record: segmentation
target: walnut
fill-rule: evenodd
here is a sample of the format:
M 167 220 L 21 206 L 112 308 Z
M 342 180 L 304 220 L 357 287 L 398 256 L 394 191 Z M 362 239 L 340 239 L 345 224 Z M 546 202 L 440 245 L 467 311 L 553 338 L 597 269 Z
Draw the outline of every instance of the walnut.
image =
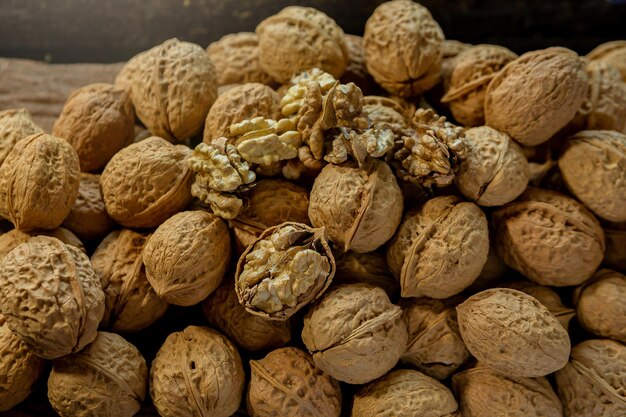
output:
M 326 239 L 324 228 L 315 229 L 300 223 L 287 222 L 267 229 L 254 243 L 249 246 L 241 256 L 237 264 L 235 286 L 240 303 L 251 313 L 278 320 L 286 320 L 305 305 L 318 298 L 329 286 L 335 273 L 335 260 Z
M 455 180 L 460 192 L 467 198 L 482 206 L 499 206 L 510 202 L 519 196 L 527 187 L 530 177 L 530 170 L 526 159 L 521 149 L 508 135 L 487 126 L 482 126 L 469 129 L 465 131 L 466 156 L 461 160 L 460 168 Z
M 584 60 L 568 49 L 559 47 L 545 49 L 526 53 L 508 64 L 492 79 L 486 91 L 485 106 L 485 116 L 486 124 L 509 135 L 524 146 L 533 146 L 547 141 L 572 119 L 584 101 L 587 88 L 587 78 Z
M 6 233 L 0 235 L 0 264 L 6 255 L 15 248 L 21 244 L 27 242 L 31 237 L 43 235 L 44 236 L 54 237 L 67 245 L 72 245 L 84 253 L 87 253 L 80 239 L 71 231 L 60 226 L 59 228 L 51 230 L 38 230 L 29 232 L 25 232 L 17 229 L 13 229 Z
M 301 134 L 297 131 L 294 123 L 288 119 L 281 119 L 277 121 L 260 117 L 255 118 L 237 123 L 230 126 L 230 132 L 234 139 L 238 151 L 244 160 L 251 163 L 268 166 L 278 162 L 295 158 L 298 156 L 298 149 L 302 142 Z
M 41 133 L 29 136 L 17 142 L 0 167 L 0 216 L 10 220 L 18 229 L 29 230 L 37 228 L 56 229 L 69 214 L 78 194 L 80 169 L 77 153 L 67 141 Z
M 325 374 L 317 368 L 308 354 L 297 348 L 288 347 L 272 351 L 262 359 L 250 361 L 251 377 L 248 389 L 247 400 L 248 412 L 254 417 L 265 417 L 276 416 L 279 411 L 281 416 L 316 417 L 320 416 L 329 417 L 340 417 L 342 400 L 340 386 L 333 378 Z
M 116 332 L 136 332 L 149 326 L 165 314 L 169 305 L 159 298 L 147 279 L 142 257 L 142 251 L 149 236 L 127 229 L 113 231 L 97 247 L 91 258 L 92 267 L 102 282 L 105 298 L 105 312 L 100 327 Z
M 604 256 L 604 262 L 610 267 L 626 273 L 626 252 L 622 249 L 626 247 L 626 223 L 622 223 L 620 224 L 616 224 L 608 225 L 604 228 L 604 232 L 606 240 L 606 248 Z
M 317 67 L 329 73 L 338 78 L 343 74 L 349 61 L 348 51 L 343 31 L 329 16 L 318 10 L 307 7 L 291 6 L 285 8 L 278 13 L 265 19 L 255 28 L 259 39 L 259 61 L 261 68 L 280 83 L 287 83 L 294 74 Z
M 475 294 L 456 307 L 460 332 L 469 351 L 481 362 L 493 369 L 511 376 L 530 377 L 545 376 L 562 368 L 567 362 L 570 351 L 570 341 L 568 333 L 548 309 L 533 297 L 517 290 L 502 288 L 495 288 Z
M 408 213 L 388 247 L 387 254 L 387 262 L 391 271 L 400 282 L 402 297 L 416 297 L 447 298 L 459 293 L 470 285 L 479 275 L 486 261 L 489 248 L 489 241 L 487 220 L 481 209 L 473 203 L 466 202 L 455 196 L 442 196 L 431 199 L 416 211 Z
M 188 326 L 183 331 L 171 333 L 159 350 L 150 370 L 150 395 L 159 415 L 164 417 L 195 416 L 229 417 L 237 411 L 241 400 L 245 379 L 244 371 L 240 356 L 231 342 L 221 334 L 208 328 L 197 326 Z
M 102 169 L 117 151 L 133 142 L 135 117 L 132 103 L 128 91 L 110 84 L 90 84 L 74 91 L 68 98 L 52 130 L 53 135 L 67 140 L 77 151 L 82 172 L 96 171 Z
M 88 257 L 78 249 L 55 238 L 44 236 L 37 236 L 18 246 L 4 257 L 0 274 L 0 294 L 2 298 L 1 308 L 10 329 L 38 356 L 48 359 L 54 359 L 80 350 L 95 339 L 98 325 L 104 313 L 104 296 L 99 279 L 93 270 Z
M 605 62 L 610 64 L 617 68 L 620 72 L 623 80 L 626 82 L 626 41 L 622 40 L 607 42 L 598 46 L 587 55 L 587 58 L 592 61 L 596 61 Z
M 564 305 L 558 293 L 550 287 L 536 284 L 532 282 L 524 280 L 517 280 L 500 285 L 503 287 L 514 289 L 525 293 L 533 297 L 546 307 L 550 312 L 561 324 L 568 331 L 570 321 L 576 314 L 575 310 Z
M 193 177 L 185 161 L 192 150 L 183 145 L 174 145 L 161 138 L 153 136 L 125 148 L 116 154 L 107 165 L 101 176 L 100 185 L 107 212 L 115 221 L 126 227 L 143 228 L 156 227 L 173 214 L 185 208 L 191 201 L 190 187 Z
M 626 374 L 626 346 L 617 342 L 609 340 L 596 339 L 584 341 L 572 349 L 570 361 L 564 368 L 556 373 L 556 379 L 559 395 L 564 407 L 565 415 L 569 417 L 587 417 L 591 416 L 620 417 L 626 415 L 626 400 L 624 379 Z
M 197 210 L 178 213 L 161 224 L 148 240 L 142 252 L 147 278 L 159 297 L 169 303 L 184 306 L 196 304 L 204 299 L 219 286 L 226 271 L 230 258 L 231 249 L 228 228 L 225 222 L 211 213 Z
M 61 417 L 89 417 L 93 416 L 112 417 L 131 417 L 138 412 L 145 397 L 148 380 L 148 372 L 145 360 L 137 348 L 117 334 L 104 332 L 99 332 L 95 340 L 82 351 L 56 360 L 48 380 L 48 398 L 52 406 Z
M 85 173 L 81 173 L 80 176 L 78 195 L 70 212 L 63 222 L 63 225 L 69 229 L 82 239 L 86 241 L 100 239 L 114 228 L 115 223 L 107 214 L 103 198 L 100 189 L 100 175 Z
M 35 124 L 30 113 L 27 109 L 11 109 L 0 111 L 0 166 L 4 161 L 17 142 L 31 135 L 43 133 L 43 129 Z
M 344 73 L 339 80 L 344 84 L 354 83 L 362 90 L 366 93 L 371 93 L 378 89 L 376 83 L 370 73 L 368 72 L 365 61 L 364 41 L 361 36 L 346 34 L 344 39 L 345 39 L 348 52 L 349 60 L 348 64 Z
M 595 271 L 602 261 L 604 250 L 604 234 L 598 222 L 589 211 L 576 201 L 557 192 L 529 187 L 516 201 L 496 210 L 493 214 L 493 221 L 496 238 L 496 246 L 500 257 L 512 268 L 523 274 L 527 278 L 542 285 L 559 286 L 577 285 L 588 279 Z
M 384 254 L 376 252 L 361 253 L 351 252 L 347 252 L 336 260 L 336 272 L 333 281 L 338 284 L 347 283 L 363 283 L 382 288 L 392 300 L 396 298 L 399 293 L 399 286 L 397 281 L 389 271 Z
M 364 35 L 364 44 L 367 69 L 377 82 L 390 93 L 405 97 L 418 95 L 433 87 L 439 79 L 442 59 L 442 48 L 444 37 L 442 30 L 426 8 L 409 0 L 396 0 L 379 5 L 366 23 Z
M 613 222 L 626 222 L 626 134 L 605 130 L 590 130 L 580 132 L 568 139 L 559 158 L 558 163 L 561 174 L 568 189 L 587 207 L 600 217 Z
M 460 417 L 458 410 L 458 405 L 451 391 L 438 381 L 415 370 L 402 369 L 393 371 L 381 378 L 366 385 L 355 395 L 351 417 L 401 416 L 412 417 L 426 416 L 439 417 Z
M 302 340 L 311 354 L 317 367 L 337 380 L 353 384 L 364 384 L 382 376 L 394 367 L 405 351 L 407 342 L 407 332 L 401 317 L 402 313 L 400 307 L 393 305 L 383 289 L 365 284 L 348 284 L 336 287 L 325 293 L 324 297 L 311 307 L 304 318 Z
M 309 216 L 314 227 L 325 227 L 329 237 L 341 250 L 363 253 L 372 251 L 387 242 L 393 235 L 400 222 L 403 208 L 402 195 L 391 169 L 384 162 L 375 159 L 367 161 L 361 168 L 354 163 L 339 165 L 327 165 L 315 180 L 310 197 Z

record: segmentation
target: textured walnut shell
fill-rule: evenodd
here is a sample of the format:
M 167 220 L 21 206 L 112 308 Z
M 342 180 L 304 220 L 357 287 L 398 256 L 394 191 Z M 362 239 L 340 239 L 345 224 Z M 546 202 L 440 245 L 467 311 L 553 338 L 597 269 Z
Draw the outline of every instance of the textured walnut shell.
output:
M 485 116 L 486 124 L 508 134 L 524 146 L 533 146 L 545 142 L 562 128 L 573 118 L 585 99 L 587 88 L 587 78 L 584 60 L 580 58 L 572 51 L 565 48 L 555 47 L 526 53 L 508 64 L 492 79 L 487 89 L 485 103 Z
M 347 84 L 351 82 L 355 84 L 362 90 L 364 94 L 369 94 L 379 89 L 372 76 L 368 72 L 365 61 L 364 41 L 361 36 L 346 34 L 345 39 L 348 51 L 349 61 L 345 71 L 340 80 L 342 84 Z
M 606 226 L 604 229 L 606 240 L 606 247 L 604 261 L 606 265 L 619 271 L 626 272 L 626 251 L 623 249 L 626 248 L 626 223 L 619 225 L 618 224 Z
M 53 237 L 68 245 L 71 245 L 86 253 L 86 251 L 82 243 L 76 235 L 69 230 L 62 227 L 52 230 L 41 230 L 26 232 L 17 229 L 13 229 L 6 233 L 0 235 L 0 263 L 8 253 L 21 244 L 27 242 L 31 237 L 41 235 Z
M 414 370 L 403 369 L 394 371 L 377 380 L 370 383 L 364 387 L 355 395 L 352 410 L 351 417 L 370 417 L 389 416 L 420 417 L 424 416 L 435 417 L 460 417 L 458 410 L 458 405 L 452 393 L 449 389 L 434 379 Z
M 219 333 L 208 328 L 196 326 L 189 326 L 182 331 L 171 333 L 159 350 L 150 370 L 150 395 L 159 414 L 164 417 L 198 416 L 209 417 L 229 417 L 236 412 L 241 401 L 245 378 L 242 362 L 237 350 L 229 340 Z
M 257 26 L 256 31 L 259 41 L 259 61 L 261 68 L 280 83 L 285 84 L 296 74 L 314 68 L 318 68 L 338 78 L 343 74 L 349 61 L 348 51 L 343 32 L 333 19 L 320 11 L 309 7 L 290 6 L 285 8 L 278 13 L 265 19 Z
M 8 110 L 0 111 L 0 166 L 2 164 L 16 143 L 22 139 L 35 134 L 43 133 L 43 129 L 36 125 L 32 119 L 30 112 L 26 109 L 10 109 Z
M 315 180 L 310 196 L 309 216 L 314 227 L 325 227 L 331 241 L 344 251 L 350 250 L 361 253 L 370 252 L 381 246 L 392 237 L 401 220 L 403 205 L 402 194 L 395 177 L 387 164 L 379 160 L 372 160 L 360 168 L 354 163 L 339 165 L 327 164 Z
M 150 137 L 125 148 L 116 154 L 107 165 L 101 176 L 100 185 L 107 212 L 114 220 L 126 227 L 143 228 L 156 227 L 175 213 L 185 208 L 192 200 L 190 188 L 193 181 L 193 176 L 185 161 L 191 150 L 185 146 L 181 145 L 174 146 L 160 137 Z
M 337 269 L 333 281 L 338 284 L 349 283 L 363 283 L 380 287 L 386 292 L 390 299 L 396 299 L 399 293 L 399 286 L 398 282 L 389 271 L 384 254 L 376 252 L 363 253 L 347 252 L 336 260 L 336 265 Z
M 626 373 L 626 346 L 615 341 L 604 339 L 596 339 L 582 342 L 572 349 L 570 361 L 564 368 L 556 373 L 556 379 L 559 395 L 564 406 L 565 416 L 570 417 L 588 417 L 592 416 L 613 417 L 623 417 L 626 413 L 626 385 L 625 381 Z
M 252 417 L 268 417 L 277 416 L 280 410 L 280 417 L 339 417 L 341 412 L 341 391 L 339 385 L 334 379 L 315 367 L 310 355 L 297 348 L 288 347 L 272 351 L 262 359 L 250 361 L 251 377 L 247 394 L 247 409 Z
M 204 299 L 219 286 L 229 263 L 231 250 L 228 228 L 225 222 L 213 214 L 203 211 L 189 211 L 176 214 L 162 224 L 150 237 L 143 250 L 143 259 L 148 280 L 159 297 L 169 303 L 185 306 L 196 304 Z
M 480 361 L 494 370 L 513 376 L 532 377 L 544 376 L 560 369 L 567 363 L 570 350 L 569 334 L 547 308 L 534 298 L 520 291 L 503 288 L 495 288 L 475 294 L 456 307 L 460 332 L 469 351 Z
M 137 348 L 117 334 L 103 332 L 99 332 L 93 342 L 80 352 L 55 360 L 48 381 L 48 398 L 52 406 L 61 417 L 131 417 L 138 412 L 145 397 L 148 380 L 148 372 L 145 360 Z
M 90 84 L 75 91 L 69 96 L 52 130 L 53 135 L 67 140 L 77 152 L 82 171 L 95 171 L 104 167 L 114 154 L 124 147 L 132 143 L 134 136 L 134 111 L 129 93 L 124 89 L 108 84 Z
M 102 327 L 117 332 L 133 332 L 146 328 L 163 316 L 169 304 L 159 298 L 147 279 L 142 257 L 142 251 L 149 236 L 126 229 L 112 232 L 98 246 L 90 259 L 94 270 L 101 280 L 105 296 L 105 312 L 101 323 Z
M 553 191 L 534 188 L 529 188 L 515 201 L 495 211 L 493 215 L 493 222 L 496 235 L 496 244 L 499 255 L 508 265 L 529 279 L 542 285 L 559 286 L 578 285 L 590 277 L 602 261 L 604 249 L 604 234 L 598 222 L 590 212 L 575 200 Z
M 512 376 L 507 374 L 500 373 L 486 366 L 480 364 L 475 367 L 456 374 L 452 378 L 453 388 L 459 399 L 462 417 L 491 417 L 496 416 L 519 417 L 563 417 L 562 405 L 547 379 L 542 377 L 534 378 Z
M 62 224 L 82 239 L 87 241 L 101 238 L 114 228 L 115 223 L 107 213 L 100 189 L 100 175 L 85 173 L 81 173 L 80 176 L 78 195 L 69 214 Z
M 481 209 L 473 203 L 466 202 L 455 196 L 442 196 L 429 200 L 417 211 L 407 215 L 388 247 L 387 262 L 391 271 L 400 282 L 402 297 L 417 297 L 446 298 L 459 293 L 470 285 L 479 275 L 486 261 L 489 249 L 489 241 L 487 220 Z
M 403 321 L 400 307 L 393 305 L 384 291 L 380 288 L 364 284 L 348 284 L 339 286 L 327 292 L 324 297 L 311 307 L 305 316 L 302 334 L 302 340 L 311 354 L 317 367 L 338 380 L 352 384 L 364 384 L 382 376 L 394 367 L 406 349 L 407 339 L 407 332 Z
M 523 280 L 520 280 L 507 283 L 502 287 L 512 288 L 525 293 L 533 297 L 548 309 L 552 315 L 556 318 L 567 331 L 569 327 L 569 323 L 576 313 L 575 309 L 566 307 L 563 303 L 557 292 L 547 286 L 539 285 L 529 281 Z
M 28 397 L 34 384 L 38 380 L 44 369 L 44 360 L 34 355 L 22 341 L 9 328 L 6 323 L 6 319 L 0 314 L 0 411 L 7 411 Z
M 75 247 L 63 243 L 57 239 L 45 236 L 37 236 L 18 246 L 4 257 L 0 274 L 0 291 L 2 298 L 1 308 L 10 329 L 37 355 L 43 358 L 52 359 L 80 351 L 85 346 L 95 339 L 98 325 L 104 313 L 104 296 L 98 276 L 94 272 L 87 256 Z
M 482 206 L 497 206 L 505 204 L 515 199 L 525 190 L 530 178 L 530 169 L 521 148 L 506 134 L 487 126 L 481 126 L 465 130 L 467 155 L 461 162 L 459 171 L 455 178 L 457 186 L 464 196 Z
M 565 144 L 558 163 L 564 182 L 570 191 L 587 207 L 600 217 L 613 222 L 626 222 L 626 134 L 605 130 L 583 131 L 569 138 Z
M 469 359 L 470 355 L 460 335 L 454 306 L 448 305 L 441 301 L 427 298 L 405 300 L 401 305 L 403 309 L 403 319 L 408 331 L 408 343 L 406 351 L 400 360 L 412 365 L 425 374 L 438 380 L 442 380 L 447 378 Z
M 0 167 L 0 216 L 10 220 L 18 229 L 27 230 L 38 228 L 53 229 L 59 227 L 69 213 L 78 193 L 80 167 L 76 151 L 64 140 L 42 133 L 30 136 L 19 141 L 7 156 L 5 161 Z
M 599 61 L 608 63 L 614 66 L 620 71 L 623 81 L 626 82 L 626 40 L 619 40 L 604 43 L 598 46 L 587 55 L 587 58 L 592 61 Z
M 444 37 L 442 30 L 426 8 L 409 0 L 394 0 L 378 6 L 366 23 L 364 34 L 364 44 L 367 69 L 377 82 L 390 93 L 405 97 L 418 95 L 434 86 L 439 81 L 442 58 L 442 48 Z

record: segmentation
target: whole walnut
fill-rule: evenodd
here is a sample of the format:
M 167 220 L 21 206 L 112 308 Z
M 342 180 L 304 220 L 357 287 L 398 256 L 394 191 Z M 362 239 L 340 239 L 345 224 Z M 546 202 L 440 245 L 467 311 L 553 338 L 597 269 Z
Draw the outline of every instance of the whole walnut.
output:
M 527 160 L 520 147 L 506 134 L 487 126 L 481 126 L 468 129 L 465 132 L 467 155 L 461 161 L 459 173 L 455 176 L 456 185 L 464 196 L 482 206 L 497 206 L 505 204 L 515 199 L 525 190 L 530 178 L 530 170 Z
M 606 269 L 601 269 L 594 274 L 592 278 L 577 289 L 575 296 L 577 300 L 576 312 L 578 320 L 584 329 L 598 336 L 614 339 L 626 344 L 626 276 L 618 272 Z
M 604 230 L 606 241 L 606 248 L 604 256 L 604 263 L 610 267 L 626 273 L 626 251 L 623 249 L 626 248 L 626 223 L 622 223 L 618 224 L 612 224 L 605 226 Z
M 489 248 L 489 235 L 486 217 L 480 208 L 474 203 L 466 202 L 455 196 L 441 196 L 429 200 L 417 210 L 407 214 L 387 249 L 387 262 L 391 271 L 401 284 L 401 297 L 416 297 L 447 298 L 459 293 L 469 286 L 479 275 L 487 259 Z
M 525 280 L 517 280 L 503 284 L 502 287 L 511 288 L 525 293 L 533 297 L 548 309 L 553 316 L 557 319 L 566 330 L 569 328 L 569 323 L 576 314 L 576 310 L 564 305 L 558 293 L 548 286 L 541 285 Z
M 588 210 L 575 200 L 554 191 L 533 188 L 529 188 L 515 201 L 493 212 L 493 221 L 496 238 L 496 247 L 501 258 L 512 268 L 523 274 L 527 278 L 542 285 L 559 286 L 577 285 L 588 279 L 595 271 L 602 261 L 604 250 L 604 233 L 598 222 Z
M 9 327 L 29 348 L 37 356 L 47 359 L 52 359 L 77 352 L 95 339 L 98 325 L 104 313 L 104 296 L 99 278 L 93 270 L 88 257 L 78 249 L 55 238 L 44 236 L 35 236 L 17 247 L 4 257 L 0 274 L 0 295 L 2 299 L 0 307 Z
M 370 160 L 362 168 L 353 162 L 341 165 L 327 164 L 315 180 L 310 194 L 309 217 L 313 226 L 326 228 L 330 240 L 341 250 L 363 253 L 375 250 L 391 238 L 401 221 L 403 206 L 402 194 L 395 177 L 387 164 L 379 160 Z
M 597 61 L 609 63 L 615 67 L 620 71 L 623 81 L 626 82 L 626 40 L 619 40 L 617 41 L 612 41 L 604 43 L 600 45 L 587 54 L 587 58 L 592 61 Z
M 573 118 L 585 99 L 587 88 L 587 79 L 584 60 L 568 49 L 559 47 L 528 52 L 506 65 L 490 82 L 486 92 L 485 105 L 485 116 L 486 124 L 509 135 L 524 146 L 533 146 L 547 141 Z
M 135 119 L 133 106 L 128 91 L 110 84 L 90 84 L 74 91 L 68 98 L 52 130 L 53 135 L 67 140 L 78 153 L 81 169 L 86 172 L 99 170 L 104 167 L 114 154 L 124 147 L 132 143 L 134 138 L 134 123 Z
M 460 417 L 458 410 L 458 405 L 451 391 L 438 381 L 415 370 L 402 369 L 393 371 L 363 387 L 354 397 L 351 417 L 390 417 L 394 416 L 411 417 Z
M 247 409 L 252 417 L 271 417 L 279 415 L 283 417 L 340 417 L 341 407 L 342 400 L 340 386 L 333 378 L 324 373 L 316 367 L 310 355 L 299 349 L 291 347 L 287 347 L 272 351 L 261 360 L 250 360 L 251 374 L 247 395 Z
M 452 379 L 453 388 L 459 399 L 462 417 L 492 417 L 496 416 L 519 417 L 563 417 L 562 404 L 546 378 L 542 377 L 533 378 L 514 376 L 505 373 L 501 373 L 479 363 L 477 366 L 454 375 Z
M 626 346 L 615 341 L 604 339 L 586 340 L 572 348 L 570 361 L 565 367 L 556 373 L 556 379 L 559 395 L 565 411 L 564 415 L 568 417 L 588 417 L 592 416 L 613 417 L 623 417 L 626 413 L 626 397 L 624 393 L 626 389 Z
M 349 283 L 364 283 L 383 288 L 391 300 L 396 299 L 399 294 L 399 286 L 398 282 L 389 271 L 384 254 L 377 252 L 362 253 L 348 252 L 336 259 L 336 268 L 337 268 L 333 282 L 338 284 Z
M 364 44 L 367 69 L 374 78 L 384 89 L 393 94 L 405 97 L 418 95 L 433 87 L 439 81 L 442 59 L 442 49 L 444 38 L 442 30 L 426 8 L 410 0 L 394 0 L 378 6 L 366 23 L 364 34 Z
M 239 355 L 236 349 L 228 339 L 219 333 L 206 327 L 188 326 L 183 331 L 171 333 L 160 348 L 152 364 L 150 371 L 150 396 L 160 416 L 167 417 L 188 416 L 229 417 L 236 412 L 240 405 L 245 379 L 244 369 Z
M 4 163 L 0 167 L 0 215 L 13 223 L 17 229 L 28 230 L 37 228 L 46 229 L 56 229 L 69 214 L 78 194 L 80 168 L 77 153 L 67 141 L 42 133 L 29 136 L 17 142 L 7 156 Z
M 340 80 L 344 85 L 353 82 L 362 90 L 364 94 L 370 94 L 379 89 L 373 78 L 368 71 L 366 66 L 365 59 L 364 42 L 363 37 L 346 33 L 345 40 L 347 46 L 349 61 L 345 71 Z
M 251 32 L 230 33 L 216 41 L 211 43 L 207 48 L 207 52 L 215 67 L 218 85 L 222 86 L 234 84 L 257 83 L 268 85 L 274 85 L 275 83 L 271 77 L 260 67 L 259 56 L 258 38 L 256 34 Z
M 383 289 L 365 284 L 348 284 L 336 287 L 325 293 L 324 297 L 311 307 L 304 318 L 302 340 L 311 354 L 317 367 L 337 380 L 353 384 L 364 384 L 382 376 L 394 367 L 405 351 L 407 343 L 407 331 L 404 324 L 400 307 L 392 304 Z
M 464 126 L 479 126 L 485 123 L 485 114 L 484 110 L 486 89 L 489 83 L 503 67 L 518 56 L 507 48 L 495 45 L 482 44 L 470 47 L 460 52 L 455 58 L 450 79 L 447 85 L 446 93 L 441 100 L 444 103 L 448 104 L 455 119 Z
M 0 235 L 0 264 L 8 253 L 21 244 L 27 242 L 31 237 L 43 235 L 53 237 L 68 245 L 71 245 L 77 248 L 84 253 L 87 253 L 82 243 L 76 235 L 69 230 L 62 227 L 51 230 L 38 230 L 29 232 L 25 232 L 17 229 L 13 229 L 6 233 Z
M 115 230 L 105 238 L 95 250 L 91 258 L 91 262 L 94 270 L 101 280 L 105 297 L 105 312 L 101 323 L 101 327 L 117 332 L 134 332 L 145 328 L 149 326 L 165 314 L 169 304 L 159 298 L 147 279 L 142 257 L 142 251 L 149 236 L 127 229 Z
M 81 173 L 80 176 L 78 195 L 70 212 L 62 224 L 82 239 L 86 241 L 100 239 L 114 228 L 115 223 L 107 213 L 102 195 L 100 189 L 100 175 L 87 173 Z
M 30 113 L 27 109 L 12 109 L 0 111 L 0 166 L 17 142 L 31 135 L 43 133 L 43 129 L 35 124 Z
M 100 178 L 100 185 L 107 212 L 111 218 L 125 227 L 142 228 L 157 227 L 172 215 L 186 207 L 192 200 L 190 188 L 193 181 L 193 175 L 186 163 L 186 158 L 192 151 L 184 145 L 173 145 L 161 138 L 153 136 L 125 148 L 116 154 L 107 165 Z
M 55 411 L 62 417 L 131 417 L 138 412 L 145 397 L 148 380 L 148 372 L 145 360 L 137 348 L 116 333 L 99 332 L 94 341 L 81 351 L 75 354 L 56 359 L 48 380 L 48 398 Z
M 565 142 L 562 153 L 558 161 L 559 168 L 564 181 L 569 190 L 587 207 L 600 217 L 613 222 L 626 222 L 626 134 L 607 130 L 589 130 L 580 132 L 570 138 Z
M 493 369 L 511 376 L 532 377 L 545 376 L 562 368 L 567 362 L 570 350 L 570 341 L 568 333 L 548 309 L 533 297 L 520 291 L 504 288 L 494 288 L 477 293 L 456 307 L 460 333 L 469 351 L 481 362 Z
M 259 62 L 262 69 L 278 82 L 284 84 L 294 75 L 312 68 L 318 68 L 338 78 L 343 74 L 349 61 L 348 51 L 343 31 L 332 18 L 320 11 L 309 7 L 290 6 L 285 8 L 278 13 L 263 20 L 256 28 L 259 42 Z
M 34 384 L 38 380 L 44 369 L 45 361 L 32 353 L 24 342 L 9 329 L 5 318 L 0 313 L 0 411 L 7 411 L 27 398 L 30 394 Z
M 228 228 L 225 222 L 213 214 L 203 211 L 198 210 L 178 213 L 161 224 L 148 240 L 143 250 L 143 259 L 148 280 L 159 297 L 169 303 L 185 306 L 196 304 L 204 299 L 219 286 L 229 264 L 231 251 Z

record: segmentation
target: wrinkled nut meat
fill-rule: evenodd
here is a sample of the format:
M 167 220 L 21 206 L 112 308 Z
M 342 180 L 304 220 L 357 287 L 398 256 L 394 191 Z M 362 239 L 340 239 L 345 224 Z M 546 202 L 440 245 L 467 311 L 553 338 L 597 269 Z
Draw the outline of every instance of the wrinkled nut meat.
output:
M 51 230 L 41 230 L 26 232 L 17 229 L 13 229 L 6 233 L 0 235 L 0 264 L 8 253 L 21 244 L 27 242 L 32 237 L 42 235 L 56 238 L 67 245 L 71 245 L 86 253 L 86 251 L 82 243 L 76 235 L 69 230 L 62 227 Z
M 365 284 L 349 284 L 339 286 L 325 293 L 324 297 L 311 307 L 305 316 L 302 334 L 302 340 L 311 354 L 317 367 L 337 380 L 353 384 L 364 384 L 382 376 L 395 366 L 405 351 L 407 342 L 407 331 L 404 324 L 400 307 L 392 304 L 383 289 Z
M 280 409 L 280 416 L 289 417 L 340 417 L 342 399 L 339 384 L 331 377 L 325 374 L 317 368 L 308 354 L 297 348 L 288 347 L 272 351 L 262 359 L 250 361 L 251 375 L 247 395 L 247 409 L 252 417 L 273 417 Z
M 35 124 L 30 113 L 27 109 L 12 109 L 8 110 L 0 111 L 0 164 L 1 166 L 9 153 L 13 148 L 17 142 L 29 136 L 37 134 L 43 133 L 43 129 Z
M 307 304 L 316 299 L 329 287 L 335 272 L 335 261 L 325 236 L 325 229 L 310 227 L 304 224 L 288 222 L 267 229 L 241 256 L 237 264 L 235 288 L 240 302 L 251 313 L 279 320 L 286 320 Z
M 138 412 L 146 394 L 148 379 L 148 370 L 145 361 L 138 349 L 115 333 L 99 332 L 96 339 L 82 351 L 56 360 L 48 380 L 48 398 L 55 411 L 62 417 L 131 417 Z
M 245 161 L 263 166 L 270 166 L 281 161 L 292 159 L 298 157 L 298 149 L 301 143 L 301 134 L 297 132 L 295 124 L 291 121 L 287 119 L 281 119 L 277 121 L 261 117 L 257 117 L 252 119 L 243 121 L 230 126 L 230 132 L 235 138 L 235 142 L 237 150 Z
M 336 259 L 336 272 L 333 281 L 338 284 L 347 283 L 365 283 L 382 288 L 388 295 L 390 299 L 396 299 L 399 292 L 399 287 L 398 282 L 389 271 L 384 254 L 376 252 L 360 253 L 352 252 L 348 252 Z
M 523 280 L 518 280 L 502 285 L 503 287 L 515 289 L 525 293 L 533 297 L 548 309 L 552 315 L 556 318 L 566 330 L 569 328 L 569 322 L 576 315 L 576 310 L 565 306 L 562 301 L 557 292 L 547 286 L 539 285 L 529 281 Z
M 602 44 L 597 47 L 588 54 L 587 58 L 592 61 L 596 61 L 605 62 L 614 66 L 620 71 L 623 81 L 626 82 L 626 41 L 622 40 L 617 41 L 613 41 Z

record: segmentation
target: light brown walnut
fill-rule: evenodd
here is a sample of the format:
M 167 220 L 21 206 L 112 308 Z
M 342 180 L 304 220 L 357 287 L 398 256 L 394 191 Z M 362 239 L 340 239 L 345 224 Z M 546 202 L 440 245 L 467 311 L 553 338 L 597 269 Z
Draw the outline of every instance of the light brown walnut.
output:
M 81 173 L 79 186 L 78 195 L 70 212 L 63 222 L 63 225 L 76 234 L 77 236 L 86 241 L 99 239 L 105 236 L 115 227 L 115 223 L 107 213 L 102 195 L 100 189 L 100 175 L 85 173 Z
M 13 229 L 6 233 L 0 235 L 0 263 L 8 253 L 21 244 L 27 242 L 31 237 L 43 235 L 44 236 L 54 237 L 67 245 L 72 245 L 84 253 L 87 253 L 81 241 L 74 233 L 67 229 L 61 227 L 53 230 L 37 230 L 29 232 L 25 232 L 17 229 Z
M 0 111 L 0 164 L 1 166 L 9 153 L 18 141 L 35 134 L 43 133 L 43 129 L 35 124 L 30 113 L 27 109 L 9 109 Z
M 586 57 L 592 61 L 599 61 L 608 63 L 614 66 L 620 71 L 623 81 L 626 82 L 626 40 L 618 40 L 604 43 L 600 45 L 590 52 Z

